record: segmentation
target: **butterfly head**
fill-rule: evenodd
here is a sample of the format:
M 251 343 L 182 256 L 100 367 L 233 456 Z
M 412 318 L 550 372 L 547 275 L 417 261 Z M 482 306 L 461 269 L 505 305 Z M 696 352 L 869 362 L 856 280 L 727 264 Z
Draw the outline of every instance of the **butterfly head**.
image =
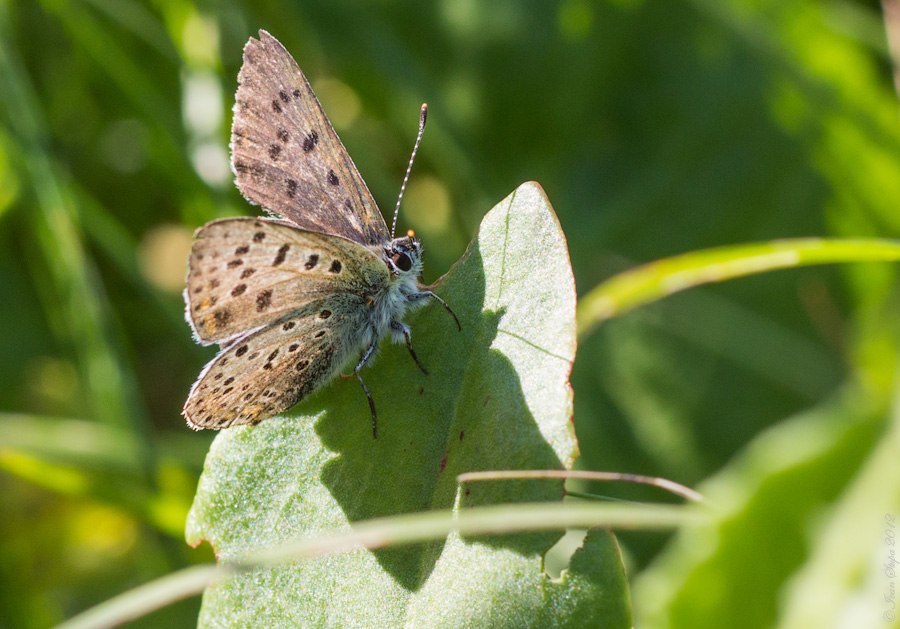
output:
M 384 246 L 384 258 L 390 272 L 396 276 L 407 276 L 418 277 L 422 267 L 422 246 L 420 241 L 410 229 L 406 236 L 393 239 Z

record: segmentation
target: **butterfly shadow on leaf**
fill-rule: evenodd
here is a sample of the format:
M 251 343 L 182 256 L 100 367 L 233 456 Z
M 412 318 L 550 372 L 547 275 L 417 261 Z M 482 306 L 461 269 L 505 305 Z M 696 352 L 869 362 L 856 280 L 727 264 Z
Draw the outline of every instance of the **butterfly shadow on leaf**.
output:
M 406 513 L 452 508 L 457 490 L 456 475 L 465 471 L 499 469 L 542 469 L 563 467 L 557 455 L 545 439 L 527 405 L 517 368 L 497 346 L 498 335 L 503 336 L 505 309 L 485 310 L 485 270 L 476 240 L 462 259 L 434 288 L 453 307 L 463 327 L 460 332 L 445 311 L 435 304 L 408 317 L 415 349 L 430 375 L 418 371 L 403 345 L 385 345 L 375 365 L 363 372 L 378 408 L 379 437 L 375 440 L 367 428 L 368 411 L 365 399 L 355 381 L 338 382 L 324 395 L 313 400 L 325 412 L 314 428 L 325 448 L 337 454 L 322 466 L 321 480 L 351 522 Z M 439 559 L 444 542 L 378 550 L 374 554 L 381 567 L 409 591 L 422 587 Z M 461 503 L 468 506 L 561 499 L 562 485 L 558 482 L 503 482 L 483 483 L 466 491 Z M 541 556 L 559 537 L 556 532 L 480 539 L 528 555 Z M 541 373 L 539 365 L 528 365 L 530 373 Z

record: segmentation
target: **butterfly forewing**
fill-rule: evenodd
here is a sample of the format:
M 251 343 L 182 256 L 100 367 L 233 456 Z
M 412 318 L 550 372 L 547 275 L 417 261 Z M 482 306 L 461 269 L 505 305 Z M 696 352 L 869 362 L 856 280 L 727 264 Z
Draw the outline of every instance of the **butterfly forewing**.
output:
M 265 31 L 260 31 L 260 40 L 251 38 L 244 49 L 243 64 L 239 73 L 232 131 L 232 164 L 238 187 L 248 200 L 282 216 L 303 228 L 340 235 L 366 245 L 381 244 L 389 240 L 386 224 L 367 187 L 328 120 L 308 82 L 295 61 L 283 46 Z
M 335 296 L 309 304 L 301 310 L 267 327 L 238 338 L 219 354 L 204 370 L 191 390 L 183 412 L 190 425 L 195 428 L 223 428 L 233 425 L 257 423 L 288 408 L 303 399 L 334 375 L 353 349 L 346 344 L 344 331 L 357 322 L 346 318 L 335 322 L 341 311 L 338 300 L 357 299 L 357 311 L 365 306 L 359 296 Z
M 223 342 L 252 329 L 271 324 L 328 295 L 346 293 L 365 299 L 381 291 L 389 280 L 389 271 L 376 255 L 364 247 L 340 237 L 298 229 L 286 223 L 264 219 L 234 218 L 211 222 L 197 231 L 190 257 L 186 294 L 187 316 L 202 343 Z

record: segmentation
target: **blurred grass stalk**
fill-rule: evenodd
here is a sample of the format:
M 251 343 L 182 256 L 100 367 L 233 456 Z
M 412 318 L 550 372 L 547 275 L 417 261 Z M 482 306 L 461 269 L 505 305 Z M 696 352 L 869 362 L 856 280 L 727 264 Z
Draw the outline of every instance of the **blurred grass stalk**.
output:
M 144 464 L 146 478 L 152 479 L 152 460 L 149 450 L 151 440 L 140 438 L 145 429 L 134 376 L 117 351 L 104 291 L 93 264 L 83 246 L 77 208 L 66 177 L 51 158 L 53 151 L 45 130 L 47 126 L 41 115 L 41 103 L 15 50 L 6 7 L 0 5 L 0 91 L 4 96 L 6 123 L 11 132 L 11 155 L 18 156 L 18 165 L 32 192 L 35 206 L 30 215 L 36 235 L 38 266 L 31 271 L 52 327 L 63 344 L 73 349 L 84 386 L 86 410 L 91 420 L 127 429 Z
M 102 502 L 118 509 L 139 521 L 147 523 L 174 539 L 183 539 L 183 526 L 191 502 L 194 478 L 185 470 L 187 456 L 178 456 L 179 445 L 168 441 L 165 448 L 170 460 L 162 464 L 154 487 L 148 487 L 134 436 L 126 429 L 85 420 L 6 413 L 0 413 L 0 470 L 61 495 Z
M 579 302 L 577 313 L 579 339 L 585 337 L 604 321 L 638 307 L 687 289 L 709 283 L 719 282 L 774 270 L 830 263 L 890 261 L 900 260 L 900 242 L 886 239 L 840 239 L 802 238 L 720 247 L 691 252 L 648 263 L 618 274 L 589 291 Z
M 614 505 L 591 502 L 559 503 L 510 504 L 462 509 L 456 512 L 446 510 L 386 517 L 358 523 L 349 531 L 332 531 L 270 547 L 257 549 L 218 566 L 196 566 L 173 573 L 124 593 L 82 613 L 59 626 L 59 629 L 83 629 L 116 626 L 187 597 L 200 594 L 208 586 L 239 571 L 276 566 L 332 554 L 406 545 L 445 538 L 454 531 L 463 536 L 472 536 L 576 528 L 624 528 L 648 530 L 662 530 L 705 521 L 704 507 L 678 506 Z

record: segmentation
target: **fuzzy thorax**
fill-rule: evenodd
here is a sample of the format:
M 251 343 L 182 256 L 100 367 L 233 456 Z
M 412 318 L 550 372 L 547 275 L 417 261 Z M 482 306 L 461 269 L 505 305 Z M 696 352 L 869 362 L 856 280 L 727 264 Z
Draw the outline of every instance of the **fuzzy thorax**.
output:
M 391 322 L 401 323 L 406 311 L 424 304 L 413 296 L 419 293 L 418 278 L 422 270 L 422 249 L 420 241 L 413 237 L 408 236 L 395 239 L 385 245 L 380 253 L 390 273 L 390 279 L 385 289 L 374 297 L 375 302 L 370 313 L 369 326 L 379 340 L 389 333 L 396 344 L 405 341 L 402 331 L 391 328 Z

